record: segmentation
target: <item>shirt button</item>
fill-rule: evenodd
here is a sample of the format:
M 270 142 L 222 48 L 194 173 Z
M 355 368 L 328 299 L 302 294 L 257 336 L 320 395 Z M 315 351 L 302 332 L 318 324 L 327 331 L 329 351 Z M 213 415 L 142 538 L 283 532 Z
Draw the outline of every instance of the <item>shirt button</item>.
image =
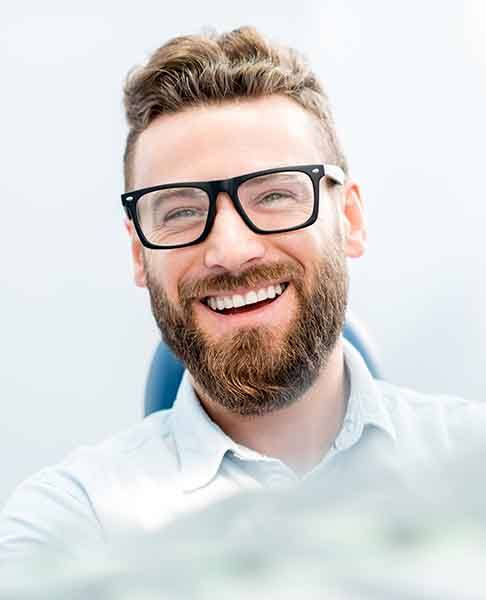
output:
M 354 429 L 354 422 L 351 420 L 346 420 L 345 423 L 345 430 L 348 432 L 352 432 Z

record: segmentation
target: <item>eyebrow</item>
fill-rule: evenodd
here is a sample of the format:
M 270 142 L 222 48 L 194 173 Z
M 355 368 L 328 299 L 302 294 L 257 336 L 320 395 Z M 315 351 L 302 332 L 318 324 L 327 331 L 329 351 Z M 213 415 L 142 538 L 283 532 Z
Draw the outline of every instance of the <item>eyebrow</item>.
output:
M 245 186 L 247 183 L 248 185 L 252 184 L 257 185 L 266 183 L 270 178 L 272 181 L 276 180 L 281 181 L 285 181 L 285 180 L 293 177 L 294 173 L 292 172 L 276 172 L 278 173 L 273 173 L 266 175 L 261 176 L 257 176 L 244 182 Z
M 159 190 L 152 192 L 153 196 L 155 200 L 169 200 L 180 195 L 196 197 L 204 195 L 207 195 L 205 191 L 199 188 L 191 187 L 178 187 L 174 188 L 170 188 Z

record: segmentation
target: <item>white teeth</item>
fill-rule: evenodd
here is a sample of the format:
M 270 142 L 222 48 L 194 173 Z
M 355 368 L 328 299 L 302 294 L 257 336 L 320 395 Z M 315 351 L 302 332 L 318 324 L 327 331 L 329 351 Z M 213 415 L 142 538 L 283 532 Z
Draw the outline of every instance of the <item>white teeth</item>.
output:
M 237 308 L 245 305 L 245 301 L 243 297 L 240 295 L 233 295 L 232 298 L 233 304 L 235 308 Z
M 282 294 L 287 284 L 276 284 L 275 286 L 271 285 L 266 288 L 262 288 L 258 290 L 253 290 L 244 295 L 244 296 L 237 294 L 230 296 L 211 296 L 207 298 L 207 303 L 210 308 L 216 311 L 220 311 L 234 307 L 236 308 L 262 301 L 269 298 L 272 299 Z

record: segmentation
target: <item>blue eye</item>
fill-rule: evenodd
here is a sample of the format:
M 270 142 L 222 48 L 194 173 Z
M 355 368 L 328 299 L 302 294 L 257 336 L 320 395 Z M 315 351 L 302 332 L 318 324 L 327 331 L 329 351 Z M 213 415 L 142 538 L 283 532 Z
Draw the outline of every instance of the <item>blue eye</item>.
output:
M 190 221 L 205 219 L 207 215 L 207 211 L 196 208 L 184 207 L 186 208 L 181 208 L 175 209 L 163 216 L 163 222 L 165 223 L 178 221 L 179 222 L 192 222 Z
M 270 204 L 282 199 L 287 199 L 289 196 L 280 192 L 271 192 L 260 199 L 258 203 L 261 204 Z

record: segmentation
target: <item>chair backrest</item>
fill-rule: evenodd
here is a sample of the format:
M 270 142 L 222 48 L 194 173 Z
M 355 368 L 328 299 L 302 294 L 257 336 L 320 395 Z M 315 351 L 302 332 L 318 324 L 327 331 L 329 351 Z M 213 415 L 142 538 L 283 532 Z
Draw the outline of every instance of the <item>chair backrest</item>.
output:
M 183 365 L 175 356 L 162 340 L 156 349 L 150 367 L 145 389 L 144 412 L 145 416 L 159 410 L 172 408 L 184 369 Z M 355 319 L 348 316 L 343 331 L 344 337 L 360 352 L 372 375 L 376 378 L 381 378 L 381 373 L 378 364 L 378 360 L 372 346 L 370 339 L 363 326 Z

